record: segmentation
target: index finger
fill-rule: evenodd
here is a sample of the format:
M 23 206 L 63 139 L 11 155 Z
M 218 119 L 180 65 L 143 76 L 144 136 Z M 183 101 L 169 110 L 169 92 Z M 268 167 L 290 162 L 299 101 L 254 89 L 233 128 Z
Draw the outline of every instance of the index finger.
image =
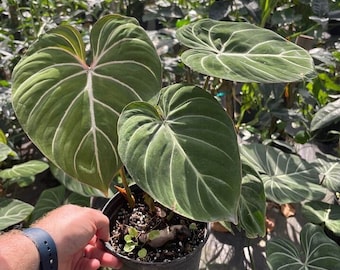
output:
M 94 229 L 96 236 L 100 239 L 104 241 L 108 241 L 110 236 L 109 221 L 108 217 L 104 215 L 101 211 L 93 209 L 91 209 L 93 213 L 89 213 L 92 215 L 89 215 L 91 218 L 95 227 Z

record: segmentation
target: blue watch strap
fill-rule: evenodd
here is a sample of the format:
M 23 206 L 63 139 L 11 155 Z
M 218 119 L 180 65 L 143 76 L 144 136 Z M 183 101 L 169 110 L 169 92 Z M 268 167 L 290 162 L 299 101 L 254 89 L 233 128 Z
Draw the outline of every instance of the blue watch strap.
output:
M 57 251 L 55 243 L 51 236 L 44 230 L 39 228 L 29 228 L 23 230 L 23 234 L 32 240 L 37 248 L 40 256 L 40 270 L 58 270 L 58 264 Z

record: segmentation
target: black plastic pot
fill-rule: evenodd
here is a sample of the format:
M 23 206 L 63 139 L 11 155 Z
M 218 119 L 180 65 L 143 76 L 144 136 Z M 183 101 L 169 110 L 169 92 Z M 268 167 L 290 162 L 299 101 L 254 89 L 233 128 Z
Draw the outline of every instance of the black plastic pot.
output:
M 179 270 L 198 270 L 201 256 L 201 252 L 208 238 L 208 223 L 204 240 L 193 252 L 186 256 L 169 262 L 144 262 L 138 261 L 114 252 L 110 243 L 105 243 L 106 248 L 114 255 L 120 259 L 124 265 L 122 269 L 125 270 L 156 270 L 160 269 Z M 118 193 L 107 202 L 101 211 L 110 219 L 110 230 L 112 230 L 112 225 L 115 221 L 119 210 L 126 201 L 121 194 Z M 135 194 L 141 193 L 142 192 L 138 186 L 135 185 L 131 187 L 131 191 Z

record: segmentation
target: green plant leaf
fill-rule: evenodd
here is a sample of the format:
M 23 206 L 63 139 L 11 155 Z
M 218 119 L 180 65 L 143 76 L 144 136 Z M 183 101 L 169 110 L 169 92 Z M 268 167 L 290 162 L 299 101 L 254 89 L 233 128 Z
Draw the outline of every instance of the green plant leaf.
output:
M 239 219 L 241 227 L 245 230 L 246 236 L 249 238 L 263 237 L 266 232 L 265 222 L 266 208 L 266 200 L 263 183 L 257 174 L 253 169 L 246 165 L 242 166 L 243 176 L 242 181 L 240 202 L 239 209 Z
M 10 226 L 11 226 L 20 222 L 27 218 L 30 215 L 34 208 L 33 206 L 27 203 L 14 199 L 0 198 L 0 230 L 3 230 Z
M 6 160 L 11 154 L 11 156 L 15 156 L 17 155 L 8 145 L 1 142 L 0 143 L 0 162 Z
M 236 135 L 232 122 L 218 102 L 210 94 L 197 87 L 178 84 L 162 89 L 157 107 L 145 102 L 135 102 L 128 105 L 121 114 L 118 123 L 119 142 L 118 146 L 119 154 L 136 184 L 162 204 L 178 213 L 190 218 L 201 221 L 228 220 L 237 223 L 237 211 L 240 192 L 241 178 L 241 168 Z
M 317 170 L 319 171 L 321 180 L 321 184 L 326 187 L 330 190 L 334 192 L 340 192 L 340 159 L 334 156 L 328 155 L 317 155 L 318 158 L 314 161 L 312 163 Z
M 33 184 L 35 180 L 35 176 L 31 176 L 29 177 L 11 178 L 10 180 L 6 181 L 5 187 L 6 185 L 7 187 L 15 183 L 16 184 L 21 188 L 27 187 Z
M 266 198 L 279 204 L 299 202 L 306 200 L 315 200 L 322 199 L 325 195 L 327 190 L 319 184 L 319 173 L 313 166 L 296 155 L 292 154 L 288 154 L 276 148 L 259 144 L 241 145 L 241 157 L 244 163 L 253 168 L 259 175 L 263 182 L 265 190 Z
M 68 175 L 63 171 L 57 167 L 51 163 L 50 168 L 52 173 L 55 178 L 69 190 L 79 194 L 86 197 L 112 197 L 117 191 L 113 186 L 111 189 L 112 183 L 108 191 L 107 196 L 104 193 L 97 189 L 93 187 L 81 182 L 76 179 L 73 178 Z
M 138 257 L 141 258 L 145 258 L 147 254 L 147 250 L 145 248 L 141 248 L 138 252 Z
M 8 141 L 7 142 L 7 138 L 4 132 L 2 132 L 4 131 L 0 129 L 0 144 L 4 144 L 7 145 Z
M 18 164 L 20 165 L 15 165 L 11 168 L 5 169 L 1 171 L 0 172 L 0 177 L 3 178 L 8 179 L 13 178 L 30 177 L 42 172 L 48 169 L 49 165 L 45 162 L 37 160 L 31 160 L 24 163 Z
M 310 126 L 311 131 L 315 131 L 319 129 L 321 129 L 337 122 L 340 120 L 340 99 L 338 99 L 334 101 L 327 104 L 315 113 L 315 114 L 311 122 L 311 128 Z
M 136 246 L 136 243 L 134 242 L 129 242 L 125 243 L 123 250 L 128 253 L 134 250 Z
M 132 237 L 130 234 L 128 234 L 124 236 L 124 241 L 127 243 L 132 243 L 133 242 Z
M 115 174 L 122 165 L 117 152 L 117 140 L 116 124 L 120 113 L 124 106 L 134 100 L 148 100 L 160 91 L 161 83 L 161 69 L 160 60 L 155 49 L 146 32 L 138 24 L 137 19 L 114 15 L 107 15 L 98 20 L 92 29 L 90 37 L 92 57 L 86 59 L 85 45 L 79 32 L 73 27 L 64 25 L 52 30 L 41 37 L 32 45 L 27 54 L 16 66 L 13 75 L 12 99 L 14 108 L 19 121 L 25 131 L 45 156 L 71 176 L 106 193 L 109 185 Z
M 336 235 L 340 236 L 340 205 L 332 205 L 324 202 L 318 201 L 310 201 L 312 202 L 307 202 L 302 205 L 302 212 L 308 221 L 318 225 L 323 224 Z
M 90 206 L 90 198 L 86 197 L 80 195 L 67 190 L 64 186 L 61 185 L 56 187 L 44 190 L 41 194 L 37 202 L 30 218 L 30 223 L 31 223 L 41 217 L 48 212 L 61 206 L 65 204 L 74 204 L 84 206 Z
M 179 41 L 190 49 L 183 53 L 181 57 L 183 62 L 195 71 L 211 76 L 233 81 L 244 82 L 252 82 L 271 83 L 297 81 L 314 76 L 314 68 L 313 61 L 309 53 L 300 47 L 288 41 L 279 35 L 269 30 L 247 23 L 216 21 L 209 19 L 203 19 L 179 29 L 176 34 Z
M 323 270 L 336 269 L 340 269 L 340 247 L 333 241 L 326 236 L 320 226 L 311 224 L 306 224 L 303 228 L 300 235 L 301 245 L 301 252 L 292 242 L 282 239 L 274 239 L 268 242 L 266 251 L 268 263 L 271 269 L 276 270 L 278 269 L 283 270 L 290 270 L 313 269 Z
M 132 237 L 137 237 L 138 235 L 138 230 L 137 229 L 133 227 L 129 227 L 128 230 L 129 235 Z

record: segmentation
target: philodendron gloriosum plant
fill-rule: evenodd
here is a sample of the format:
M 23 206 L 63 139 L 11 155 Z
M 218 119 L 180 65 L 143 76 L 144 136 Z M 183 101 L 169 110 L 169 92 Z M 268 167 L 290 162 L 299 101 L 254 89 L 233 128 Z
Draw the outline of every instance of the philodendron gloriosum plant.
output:
M 79 32 L 70 26 L 61 26 L 40 37 L 14 69 L 12 102 L 18 118 L 27 134 L 48 159 L 70 176 L 105 192 L 120 168 L 124 165 L 135 182 L 145 191 L 162 204 L 180 214 L 201 221 L 224 221 L 238 223 L 246 230 L 247 236 L 254 237 L 265 234 L 265 201 L 270 185 L 274 182 L 271 178 L 272 169 L 266 168 L 258 153 L 277 158 L 281 155 L 271 150 L 256 148 L 247 149 L 242 147 L 242 155 L 243 169 L 233 123 L 215 98 L 196 85 L 176 84 L 161 89 L 161 67 L 160 60 L 148 36 L 135 19 L 116 15 L 107 15 L 99 20 L 92 28 L 90 36 L 90 54 L 86 50 Z M 189 49 L 182 54 L 182 61 L 192 69 L 203 74 L 231 81 L 268 83 L 297 81 L 311 77 L 314 72 L 313 61 L 306 51 L 270 31 L 245 23 L 220 22 L 206 19 L 178 29 L 177 39 Z M 321 190 L 316 190 L 309 198 L 320 197 Z M 279 191 L 285 185 L 282 181 L 277 187 Z M 277 192 L 273 191 L 271 199 L 276 199 Z M 253 157 L 258 159 L 257 163 L 252 162 Z
M 87 59 L 81 35 L 71 26 L 61 26 L 40 37 L 27 53 L 14 70 L 12 100 L 18 118 L 27 134 L 47 158 L 72 177 L 105 191 L 122 164 L 120 155 L 126 164 L 130 174 L 136 176 L 134 169 L 139 170 L 135 181 L 147 192 L 164 205 L 183 215 L 200 220 L 226 220 L 237 223 L 237 211 L 240 192 L 241 170 L 238 148 L 233 124 L 217 101 L 198 87 L 177 85 L 161 90 L 161 74 L 160 59 L 146 33 L 133 18 L 128 18 L 117 15 L 109 15 L 102 18 L 94 25 L 90 36 L 92 56 Z M 132 124 L 138 128 L 147 120 L 151 122 L 148 132 L 132 136 L 128 134 L 120 135 L 121 149 L 118 155 L 117 121 L 119 114 L 126 105 L 126 114 L 137 115 L 134 120 L 120 121 L 121 132 L 131 132 L 126 125 L 141 119 L 142 123 Z M 130 145 L 134 145 L 134 141 L 144 147 L 136 147 L 131 153 Z M 145 117 L 137 116 L 140 110 Z M 132 111 L 136 106 L 143 107 Z M 146 150 L 148 142 L 151 147 Z M 204 153 L 205 158 L 199 158 Z

